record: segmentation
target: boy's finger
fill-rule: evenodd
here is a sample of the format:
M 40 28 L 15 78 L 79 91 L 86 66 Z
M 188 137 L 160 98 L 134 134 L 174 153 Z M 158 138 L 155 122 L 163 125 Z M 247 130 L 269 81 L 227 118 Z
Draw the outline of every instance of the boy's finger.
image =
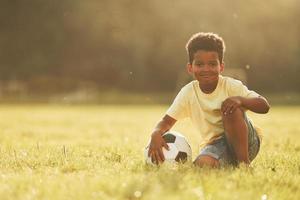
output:
M 153 163 L 158 165 L 159 164 L 159 160 L 158 156 L 154 151 L 153 154 L 153 160 L 152 161 Z
M 226 115 L 228 111 L 228 105 L 227 105 L 223 107 L 222 114 Z
M 234 106 L 232 103 L 228 108 L 227 112 L 226 110 L 227 114 L 229 113 L 230 115 L 232 112 L 232 110 Z
M 223 114 L 225 113 L 228 108 L 229 104 L 229 103 L 225 101 L 225 102 L 222 103 L 221 110 Z
M 233 106 L 231 103 L 230 105 L 228 105 L 226 109 L 224 114 L 230 114 Z
M 155 153 L 158 164 L 159 163 L 163 162 L 160 156 L 158 151 L 155 152 Z
M 162 162 L 165 160 L 162 150 L 160 149 L 158 152 L 160 158 Z
M 153 153 L 150 155 L 152 163 L 156 163 L 156 161 L 155 154 Z
M 167 150 L 169 150 L 169 148 L 168 144 L 164 141 L 163 143 L 163 147 Z
M 232 108 L 230 112 L 231 113 L 235 112 L 235 110 L 236 110 L 238 106 L 237 105 L 233 105 L 235 106 L 232 106 Z

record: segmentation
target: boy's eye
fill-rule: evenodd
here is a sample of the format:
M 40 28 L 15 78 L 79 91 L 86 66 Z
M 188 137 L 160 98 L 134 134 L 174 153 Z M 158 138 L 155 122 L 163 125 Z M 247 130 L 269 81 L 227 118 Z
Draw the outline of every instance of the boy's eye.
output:
M 218 64 L 215 62 L 211 62 L 213 63 L 209 63 L 209 66 L 216 66 Z
M 203 67 L 205 65 L 202 63 L 195 63 L 195 65 L 199 67 Z

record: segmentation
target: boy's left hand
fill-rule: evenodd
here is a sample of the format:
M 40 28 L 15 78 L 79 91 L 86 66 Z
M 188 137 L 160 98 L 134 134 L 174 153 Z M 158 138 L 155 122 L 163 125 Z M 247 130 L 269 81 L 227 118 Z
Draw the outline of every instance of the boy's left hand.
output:
M 232 96 L 234 97 L 229 97 L 224 101 L 223 102 L 221 106 L 221 111 L 223 115 L 227 115 L 233 113 L 237 108 L 241 108 L 242 106 L 242 97 L 240 96 Z

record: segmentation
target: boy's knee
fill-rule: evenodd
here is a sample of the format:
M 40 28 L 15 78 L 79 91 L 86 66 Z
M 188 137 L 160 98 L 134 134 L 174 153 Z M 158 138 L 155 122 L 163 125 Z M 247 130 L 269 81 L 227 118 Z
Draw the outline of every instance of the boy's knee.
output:
M 214 168 L 219 167 L 219 161 L 216 159 L 210 156 L 199 156 L 194 162 L 195 165 L 199 167 L 210 167 Z
M 239 108 L 235 109 L 235 111 L 231 113 L 226 115 L 222 114 L 222 118 L 223 122 L 226 122 L 234 120 L 234 122 L 237 118 L 241 118 L 244 119 L 244 110 L 242 108 Z

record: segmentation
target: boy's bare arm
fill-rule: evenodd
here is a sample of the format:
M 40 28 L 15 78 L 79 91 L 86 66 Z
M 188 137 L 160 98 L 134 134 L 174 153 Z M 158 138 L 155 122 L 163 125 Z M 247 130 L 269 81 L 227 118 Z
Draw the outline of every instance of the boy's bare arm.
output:
M 266 113 L 269 111 L 270 107 L 270 106 L 266 99 L 263 97 L 262 96 L 253 98 L 247 98 L 239 96 L 234 96 L 226 99 L 222 104 L 221 108 L 222 114 L 226 115 L 232 113 L 237 108 L 244 108 L 252 111 L 256 113 Z
M 167 115 L 165 115 L 162 120 L 158 123 L 154 129 L 154 130 L 151 135 L 151 141 L 150 143 L 148 155 L 151 156 L 152 160 L 156 162 L 156 163 L 163 162 L 164 160 L 164 156 L 162 152 L 162 147 L 164 147 L 168 150 L 168 146 L 162 137 L 162 135 L 166 132 L 171 129 L 176 122 L 176 120 L 171 117 Z
M 155 135 L 153 134 L 158 134 L 162 135 L 167 131 L 171 129 L 176 122 L 176 120 L 168 115 L 165 115 L 162 119 L 156 126 L 154 129 L 154 130 L 151 136 Z

